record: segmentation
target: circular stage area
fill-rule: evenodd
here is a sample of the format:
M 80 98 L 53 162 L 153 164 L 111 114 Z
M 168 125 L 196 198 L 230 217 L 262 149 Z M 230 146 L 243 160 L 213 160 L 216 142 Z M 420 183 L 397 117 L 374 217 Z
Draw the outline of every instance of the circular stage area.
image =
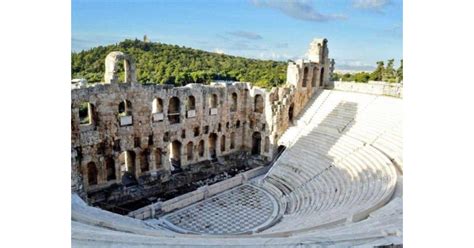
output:
M 256 232 L 262 230 L 271 225 L 278 215 L 279 209 L 279 205 L 273 196 L 263 189 L 247 184 L 233 189 L 187 207 L 164 216 L 161 218 L 168 227 L 176 232 L 187 233 L 216 235 L 225 234 L 240 234 Z

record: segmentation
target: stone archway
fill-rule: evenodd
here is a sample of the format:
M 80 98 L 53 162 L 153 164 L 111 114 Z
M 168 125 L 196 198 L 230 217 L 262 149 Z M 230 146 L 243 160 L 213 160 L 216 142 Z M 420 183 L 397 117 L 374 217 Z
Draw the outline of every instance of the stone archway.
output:
M 135 152 L 131 151 L 125 151 L 120 154 L 119 159 L 119 165 L 121 176 L 121 180 L 123 185 L 128 186 L 133 185 L 137 183 L 135 178 L 136 174 L 136 170 L 135 165 L 136 157 Z
M 105 161 L 106 169 L 107 181 L 116 180 L 116 173 L 115 162 L 113 158 L 111 157 L 107 157 Z
M 288 116 L 290 124 L 294 123 L 293 122 L 294 112 L 294 103 L 291 103 L 291 104 L 288 111 Z
M 323 87 L 324 85 L 324 68 L 325 67 L 321 68 L 320 75 L 320 79 L 319 77 L 320 82 L 319 83 L 319 87 Z
M 96 164 L 93 162 L 89 162 L 87 165 L 87 170 L 88 184 L 89 186 L 93 185 L 97 185 L 98 183 L 98 170 Z
M 209 136 L 209 156 L 211 160 L 217 158 L 216 149 L 217 134 L 213 133 L 212 132 Z
M 180 169 L 181 167 L 181 142 L 180 142 L 176 140 L 170 144 L 170 152 L 171 150 L 170 157 L 170 162 L 172 167 L 172 171 L 175 171 Z
M 238 97 L 237 93 L 233 92 L 232 95 L 230 111 L 232 112 L 236 112 L 238 107 Z
M 302 83 L 302 87 L 304 87 L 302 88 L 307 87 L 308 75 L 308 67 L 304 67 L 303 78 Z
M 180 123 L 180 101 L 178 97 L 172 97 L 171 99 L 170 97 L 168 108 L 168 115 L 169 123 L 172 124 Z
M 252 136 L 252 155 L 260 155 L 261 153 L 261 136 L 260 132 L 254 132 Z
M 263 97 L 259 94 L 258 93 L 255 97 L 254 102 L 254 112 L 259 113 L 263 113 L 264 107 L 264 101 Z
M 124 79 L 124 83 L 137 83 L 136 76 L 136 67 L 135 62 L 132 57 L 122 52 L 118 51 L 113 51 L 106 56 L 105 63 L 105 75 L 104 77 L 105 83 L 119 83 L 118 73 L 118 69 L 119 61 L 123 60 L 125 76 Z

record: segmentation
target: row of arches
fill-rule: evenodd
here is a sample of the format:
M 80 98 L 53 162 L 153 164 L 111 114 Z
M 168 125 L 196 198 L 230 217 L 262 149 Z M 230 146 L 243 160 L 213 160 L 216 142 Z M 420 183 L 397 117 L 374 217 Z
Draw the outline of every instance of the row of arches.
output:
M 79 107 L 79 120 L 81 125 L 89 125 L 95 123 L 96 113 L 94 105 L 88 102 L 82 102 Z M 179 98 L 175 96 L 170 98 L 169 101 L 167 116 L 170 124 L 180 123 L 181 103 Z M 152 107 L 153 121 L 161 121 L 164 119 L 163 112 L 163 100 L 160 98 L 155 98 L 152 103 Z M 126 99 L 120 102 L 118 106 L 118 118 L 132 117 L 132 107 L 132 102 Z M 187 119 L 195 116 L 196 104 L 196 100 L 194 96 L 191 95 L 187 97 L 185 104 L 186 114 Z M 254 102 L 254 111 L 258 113 L 263 113 L 264 105 L 264 100 L 261 94 L 256 94 Z M 209 98 L 210 114 L 215 114 L 218 112 L 215 110 L 218 106 L 218 98 L 217 94 L 211 94 Z M 230 112 L 236 112 L 238 108 L 238 95 L 234 91 L 231 96 Z M 123 123 L 121 118 L 120 125 L 130 125 L 134 122 L 131 119 L 125 123 Z
M 318 87 L 322 87 L 323 86 L 324 68 L 323 66 L 319 71 L 317 67 L 315 67 L 314 69 L 313 67 L 313 72 L 312 76 L 311 85 L 312 87 L 316 87 L 318 77 L 315 76 L 318 75 L 318 70 L 319 72 L 319 83 Z M 304 68 L 303 76 L 302 87 L 307 87 L 307 84 L 309 80 L 309 68 L 307 67 Z
M 122 178 L 125 175 L 130 175 L 134 177 L 136 173 L 136 152 L 128 150 L 123 152 L 119 155 L 118 160 L 119 165 L 118 168 Z M 95 185 L 99 183 L 100 172 L 98 167 L 95 162 L 90 162 L 86 164 L 87 176 L 87 181 L 89 186 Z M 116 167 L 115 160 L 110 156 L 105 158 L 104 166 L 105 172 L 104 179 L 107 181 L 112 181 L 118 179 L 116 172 Z M 150 149 L 145 149 L 139 153 L 140 172 L 144 173 L 150 170 L 151 165 L 150 162 L 150 156 L 151 154 Z M 162 168 L 162 151 L 159 147 L 154 150 L 154 159 L 156 164 L 155 168 L 158 169 Z
M 145 149 L 138 154 L 138 160 L 135 152 L 130 150 L 124 151 L 118 156 L 118 168 L 116 167 L 115 160 L 110 156 L 105 158 L 103 176 L 106 181 L 113 181 L 118 179 L 117 172 L 117 168 L 121 178 L 128 177 L 135 178 L 137 170 L 135 162 L 139 161 L 140 173 L 145 173 L 151 170 L 151 154 L 154 154 L 155 169 L 163 169 L 163 153 L 161 148 L 157 148 L 153 150 Z M 211 133 L 208 137 L 208 151 L 209 159 L 213 160 L 217 158 L 217 140 L 220 139 L 220 152 L 226 152 L 226 135 L 219 136 L 215 133 Z M 169 158 L 172 171 L 181 166 L 182 144 L 179 140 L 174 140 L 169 145 Z M 91 186 L 99 184 L 100 171 L 95 162 L 90 162 L 86 164 L 87 185 Z M 262 138 L 260 132 L 254 132 L 252 136 L 252 155 L 260 155 Z M 195 144 L 191 141 L 185 145 L 186 153 L 186 159 L 193 162 L 195 158 Z M 203 139 L 198 142 L 197 149 L 197 155 L 202 159 L 205 155 L 205 142 Z M 236 148 L 235 134 L 233 131 L 230 135 L 230 151 Z M 266 136 L 264 146 L 264 152 L 269 153 L 270 140 Z

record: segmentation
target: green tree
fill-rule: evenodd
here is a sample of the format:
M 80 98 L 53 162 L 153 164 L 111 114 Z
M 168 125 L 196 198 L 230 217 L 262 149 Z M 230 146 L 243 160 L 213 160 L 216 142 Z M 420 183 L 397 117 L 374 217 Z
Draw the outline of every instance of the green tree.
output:
M 400 65 L 396 72 L 397 76 L 397 81 L 400 82 L 403 80 L 403 59 L 400 60 Z
M 354 76 L 350 73 L 346 73 L 342 75 L 342 81 L 354 81 Z
M 379 61 L 378 60 L 376 69 L 370 74 L 370 78 L 368 79 L 376 81 L 381 81 L 385 70 L 384 66 L 384 62 L 383 61 Z
M 357 82 L 367 83 L 369 81 L 370 75 L 369 73 L 365 72 L 359 72 L 354 75 L 354 81 Z
M 394 59 L 391 59 L 387 61 L 387 65 L 383 73 L 383 75 L 382 80 L 388 82 L 395 82 L 396 76 L 396 72 L 394 69 Z

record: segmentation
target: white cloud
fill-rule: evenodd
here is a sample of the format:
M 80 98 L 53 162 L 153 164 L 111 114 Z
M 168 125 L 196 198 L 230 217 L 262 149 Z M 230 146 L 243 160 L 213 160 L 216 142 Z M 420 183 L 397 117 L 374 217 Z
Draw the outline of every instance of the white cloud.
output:
M 252 0 L 253 4 L 259 7 L 264 7 L 276 9 L 291 17 L 298 19 L 309 21 L 319 22 L 333 20 L 346 19 L 346 17 L 342 15 L 334 14 L 323 14 L 314 9 L 312 5 L 306 0 L 288 0 L 284 1 L 280 0 Z
M 278 53 L 274 51 L 263 51 L 257 54 L 259 55 L 255 58 L 266 60 L 270 60 L 285 61 L 291 59 L 293 60 L 297 57 L 293 56 L 288 55 L 290 54 L 284 53 Z
M 387 5 L 391 3 L 391 0 L 352 0 L 353 5 L 355 8 L 366 9 L 376 10 L 380 10 L 386 6 Z
M 253 32 L 243 31 L 234 31 L 232 32 L 227 32 L 227 34 L 238 37 L 253 40 L 257 40 L 262 39 L 262 36 L 258 34 Z
M 365 63 L 359 60 L 353 59 L 340 59 L 342 60 L 335 59 L 335 69 L 336 71 L 345 72 L 351 72 L 368 71 L 372 71 L 375 69 L 375 65 Z

